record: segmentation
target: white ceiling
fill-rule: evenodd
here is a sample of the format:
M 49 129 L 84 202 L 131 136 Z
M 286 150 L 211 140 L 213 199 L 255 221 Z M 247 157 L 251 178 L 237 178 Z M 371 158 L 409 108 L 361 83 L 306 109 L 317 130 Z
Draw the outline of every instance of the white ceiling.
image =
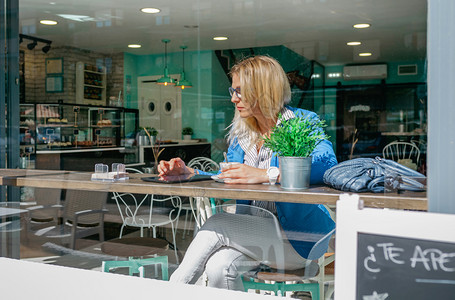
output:
M 410 61 L 426 58 L 426 38 L 427 0 L 421 0 L 200 0 L 196 1 L 184 0 L 157 0 L 153 1 L 137 0 L 20 0 L 19 5 L 21 33 L 52 40 L 52 46 L 65 45 L 107 53 L 126 52 L 141 54 L 162 53 L 164 48 L 161 39 L 166 38 L 172 40 L 168 47 L 168 52 L 178 52 L 180 45 L 188 45 L 188 51 L 230 49 L 278 45 L 285 45 L 310 59 L 315 59 L 325 65 L 361 62 Z M 160 13 L 152 15 L 139 12 L 142 7 L 155 7 L 161 9 Z M 60 22 L 55 26 L 47 26 L 39 24 L 40 19 L 51 19 Z M 83 21 L 75 21 L 63 18 L 63 14 L 85 16 Z M 351 26 L 356 23 L 371 23 L 371 28 L 359 30 Z M 358 52 L 371 51 L 373 56 L 364 58 L 357 56 Z M 126 47 L 131 43 L 139 43 L 143 48 L 133 50 Z M 226 41 L 213 41 L 212 37 L 222 35 L 230 38 Z M 347 46 L 346 41 L 362 41 L 362 46 Z

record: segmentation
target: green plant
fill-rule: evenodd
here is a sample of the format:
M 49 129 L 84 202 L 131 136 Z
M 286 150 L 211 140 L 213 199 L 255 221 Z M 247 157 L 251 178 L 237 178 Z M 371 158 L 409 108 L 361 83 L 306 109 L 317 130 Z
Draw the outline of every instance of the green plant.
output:
M 158 132 L 155 128 L 151 127 L 144 127 L 144 131 L 148 134 L 146 135 L 155 136 L 159 135 L 158 134 Z
M 190 127 L 186 127 L 182 129 L 182 135 L 193 135 L 193 129 Z
M 264 137 L 264 146 L 275 152 L 277 156 L 298 157 L 309 157 L 313 151 L 320 142 L 329 138 L 324 132 L 322 128 L 326 127 L 325 121 L 304 117 L 297 117 L 287 120 L 285 120 L 280 116 L 281 123 L 273 128 L 269 137 Z

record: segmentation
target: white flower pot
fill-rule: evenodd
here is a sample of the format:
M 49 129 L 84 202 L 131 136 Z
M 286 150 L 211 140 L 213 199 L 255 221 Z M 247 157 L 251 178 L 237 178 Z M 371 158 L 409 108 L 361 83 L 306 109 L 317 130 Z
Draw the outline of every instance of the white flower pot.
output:
M 183 139 L 186 140 L 191 140 L 192 136 L 193 135 L 183 135 Z

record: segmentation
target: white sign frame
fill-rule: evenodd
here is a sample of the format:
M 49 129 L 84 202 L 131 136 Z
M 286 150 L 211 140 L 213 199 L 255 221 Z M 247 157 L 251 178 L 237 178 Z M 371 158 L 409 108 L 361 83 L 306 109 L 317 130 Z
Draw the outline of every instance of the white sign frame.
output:
M 342 194 L 337 204 L 336 237 L 335 266 L 335 300 L 342 299 L 356 299 L 357 245 L 357 241 L 358 233 L 374 234 L 433 241 L 455 243 L 455 215 L 423 212 L 393 210 L 389 209 L 385 209 L 363 208 L 358 194 Z

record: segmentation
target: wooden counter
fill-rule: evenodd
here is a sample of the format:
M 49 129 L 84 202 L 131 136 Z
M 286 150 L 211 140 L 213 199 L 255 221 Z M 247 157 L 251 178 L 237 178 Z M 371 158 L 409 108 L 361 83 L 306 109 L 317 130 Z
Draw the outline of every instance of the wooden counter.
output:
M 342 192 L 325 186 L 313 186 L 306 190 L 300 191 L 290 191 L 282 189 L 279 185 L 272 186 L 260 184 L 231 185 L 210 181 L 204 181 L 188 183 L 170 184 L 162 184 L 142 181 L 140 177 L 150 176 L 150 174 L 130 174 L 130 179 L 123 182 L 111 182 L 91 181 L 91 173 L 64 171 L 51 173 L 47 171 L 35 170 L 18 170 L 0 169 L 0 183 L 4 185 L 72 189 L 99 191 L 110 191 L 151 194 L 189 196 L 193 197 L 200 196 L 228 199 L 237 199 L 271 201 L 298 203 L 320 204 L 335 205 Z M 394 193 L 359 193 L 366 207 L 402 209 L 421 210 L 427 210 L 427 203 L 426 192 L 405 192 L 400 194 Z

